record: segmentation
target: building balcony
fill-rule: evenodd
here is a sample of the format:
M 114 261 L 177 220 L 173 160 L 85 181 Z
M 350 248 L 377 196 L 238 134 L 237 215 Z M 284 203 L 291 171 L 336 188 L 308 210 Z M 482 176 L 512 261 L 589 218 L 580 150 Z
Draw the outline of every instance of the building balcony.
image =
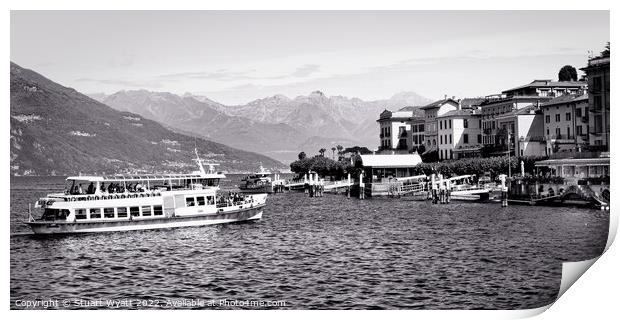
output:
M 575 136 L 571 135 L 553 135 L 549 137 L 549 139 L 552 143 L 563 144 L 574 144 L 575 142 Z
M 579 152 L 575 151 L 561 151 L 556 153 L 549 155 L 549 159 L 565 159 L 569 158 L 578 159 L 582 159 L 597 158 L 609 156 L 609 154 L 604 152 L 598 151 L 583 151 Z
M 459 145 L 457 148 L 453 149 L 455 153 L 460 151 L 462 152 L 469 151 L 474 151 L 479 150 L 484 147 L 483 146 L 479 144 L 474 144 L 476 145 Z
M 524 142 L 540 142 L 545 141 L 545 137 L 541 136 L 521 136 L 519 139 L 519 141 Z

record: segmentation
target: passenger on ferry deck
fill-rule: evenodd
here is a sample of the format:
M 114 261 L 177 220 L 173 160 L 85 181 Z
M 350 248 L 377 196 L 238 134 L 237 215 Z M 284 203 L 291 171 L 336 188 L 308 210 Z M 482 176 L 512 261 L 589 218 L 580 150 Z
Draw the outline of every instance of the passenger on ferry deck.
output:
M 82 186 L 83 185 L 79 184 L 78 189 L 78 194 L 83 194 L 83 191 Z
M 100 186 L 100 192 L 104 193 L 106 190 L 105 184 L 102 182 Z
M 114 183 L 110 183 L 108 186 L 107 190 L 109 194 L 110 193 L 111 194 L 115 192 L 116 185 Z
M 135 190 L 136 192 L 140 192 L 144 191 L 142 185 L 138 182 L 136 186 L 135 185 Z
M 95 190 L 94 190 L 95 188 L 93 182 L 91 182 L 88 187 L 87 189 L 87 193 L 90 194 L 94 194 Z M 83 191 L 81 188 L 81 183 L 80 186 L 78 193 L 79 192 L 80 195 L 81 193 L 82 195 Z

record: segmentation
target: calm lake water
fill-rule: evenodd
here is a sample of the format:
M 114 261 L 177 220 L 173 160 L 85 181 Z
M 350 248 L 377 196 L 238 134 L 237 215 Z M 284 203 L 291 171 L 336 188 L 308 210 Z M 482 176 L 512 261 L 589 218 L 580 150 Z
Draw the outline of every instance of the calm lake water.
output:
M 75 300 L 98 301 L 102 299 L 140 299 L 156 301 L 146 308 L 171 308 L 160 301 L 180 301 L 184 299 L 285 301 L 286 309 L 518 309 L 539 307 L 550 303 L 556 298 L 561 279 L 561 262 L 590 259 L 602 253 L 607 239 L 609 220 L 609 212 L 587 209 L 517 206 L 502 208 L 496 203 L 455 202 L 445 205 L 395 199 L 349 199 L 341 195 L 327 195 L 322 198 L 309 198 L 303 192 L 271 195 L 262 219 L 258 221 L 202 227 L 47 237 L 37 237 L 27 234 L 30 230 L 20 222 L 27 218 L 27 206 L 41 196 L 62 189 L 63 177 L 18 177 L 11 179 L 10 297 L 12 310 L 24 308 L 15 304 L 20 300 L 71 299 L 70 308 L 93 308 L 92 305 L 76 305 Z M 232 175 L 225 185 L 231 186 L 240 177 Z M 202 308 L 240 308 L 236 306 L 202 306 Z M 139 308 L 133 304 L 125 308 Z

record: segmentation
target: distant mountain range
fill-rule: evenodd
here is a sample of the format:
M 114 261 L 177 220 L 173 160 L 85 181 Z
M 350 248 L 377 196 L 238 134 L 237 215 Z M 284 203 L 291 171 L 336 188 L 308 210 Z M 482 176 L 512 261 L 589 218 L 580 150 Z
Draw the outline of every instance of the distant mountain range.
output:
M 198 149 L 201 157 L 222 164 L 218 169 L 235 172 L 255 171 L 260 164 L 271 169 L 287 169 L 286 165 L 268 157 L 251 152 L 235 149 L 219 143 L 175 132 L 150 119 L 168 117 L 167 125 L 197 121 L 196 128 L 201 125 L 225 127 L 229 123 L 239 129 L 246 120 L 225 115 L 214 109 L 206 108 L 208 102 L 162 94 L 154 95 L 148 93 L 140 106 L 151 105 L 145 101 L 170 99 L 176 107 L 183 106 L 182 112 L 167 109 L 147 108 L 116 110 L 74 90 L 56 83 L 31 70 L 25 69 L 11 62 L 10 79 L 10 170 L 12 175 L 62 175 L 84 173 L 161 172 L 184 172 L 196 170 L 194 147 Z M 210 119 L 208 123 L 201 122 Z M 131 98 L 138 99 L 138 95 Z M 195 127 L 188 126 L 188 130 Z
M 177 131 L 201 136 L 237 148 L 261 153 L 286 163 L 295 160 L 299 152 L 303 151 L 310 155 L 317 154 L 320 148 L 330 149 L 339 144 L 345 147 L 357 145 L 374 149 L 378 144 L 378 133 L 376 120 L 383 109 L 399 109 L 406 106 L 418 106 L 427 104 L 431 101 L 412 92 L 399 93 L 387 100 L 368 101 L 340 96 L 327 96 L 318 91 L 292 99 L 282 95 L 278 95 L 253 101 L 245 105 L 227 106 L 216 102 L 204 96 L 188 94 L 181 96 L 170 93 L 139 90 L 135 91 L 121 91 L 110 95 L 96 94 L 90 96 L 117 110 L 136 113 L 146 118 L 157 121 Z

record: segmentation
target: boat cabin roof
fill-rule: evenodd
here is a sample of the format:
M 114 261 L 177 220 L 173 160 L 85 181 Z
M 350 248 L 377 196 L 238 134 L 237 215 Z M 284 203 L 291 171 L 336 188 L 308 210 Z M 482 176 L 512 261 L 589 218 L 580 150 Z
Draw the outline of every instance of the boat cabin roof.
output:
M 108 182 L 131 181 L 144 181 L 167 180 L 176 180 L 181 179 L 185 180 L 198 179 L 221 179 L 226 177 L 223 173 L 210 173 L 206 174 L 198 173 L 192 174 L 156 174 L 134 175 L 120 175 L 98 176 L 70 176 L 65 180 L 75 180 L 97 182 Z

